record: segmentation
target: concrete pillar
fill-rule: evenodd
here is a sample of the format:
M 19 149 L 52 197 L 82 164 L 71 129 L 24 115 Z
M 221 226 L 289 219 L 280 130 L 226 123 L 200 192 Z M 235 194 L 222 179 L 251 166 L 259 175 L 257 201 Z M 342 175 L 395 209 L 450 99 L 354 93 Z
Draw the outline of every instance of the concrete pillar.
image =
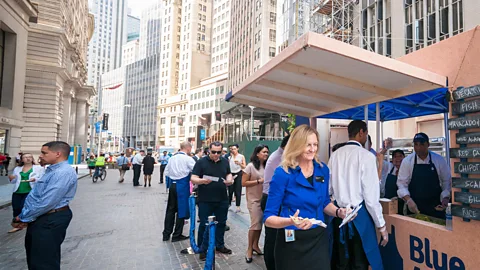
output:
M 86 100 L 79 100 L 77 101 L 76 110 L 76 123 L 75 130 L 76 130 L 75 134 L 74 143 L 77 144 L 81 145 L 83 150 L 86 149 L 87 134 L 86 130 L 87 124 L 88 118 L 87 120 L 86 110 L 87 104 Z
M 319 144 L 319 159 L 324 162 L 327 163 L 329 159 L 330 143 L 330 121 L 327 119 L 316 119 L 316 130 L 318 131 L 319 135 L 319 139 L 320 143 Z
M 77 100 L 76 99 L 72 99 L 71 102 L 71 106 L 70 115 L 68 116 L 70 120 L 68 121 L 70 122 L 69 127 L 69 133 L 68 142 L 71 146 L 73 145 L 75 141 L 76 125 L 77 104 Z
M 63 100 L 63 114 L 62 121 L 61 136 L 61 140 L 68 143 L 69 141 L 70 126 L 71 120 L 70 121 L 71 106 L 72 96 L 70 91 L 64 91 Z

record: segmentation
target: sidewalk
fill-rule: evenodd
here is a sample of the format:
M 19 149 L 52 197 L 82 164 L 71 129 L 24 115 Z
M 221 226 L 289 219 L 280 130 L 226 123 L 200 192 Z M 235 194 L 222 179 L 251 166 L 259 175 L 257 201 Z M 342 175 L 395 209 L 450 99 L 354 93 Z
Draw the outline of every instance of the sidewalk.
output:
M 11 205 L 11 199 L 12 195 L 13 185 L 10 184 L 7 176 L 0 176 L 0 209 L 4 208 Z M 89 171 L 87 165 L 85 164 L 82 164 L 78 165 L 72 165 L 73 168 L 78 167 L 78 179 L 80 179 L 89 175 Z

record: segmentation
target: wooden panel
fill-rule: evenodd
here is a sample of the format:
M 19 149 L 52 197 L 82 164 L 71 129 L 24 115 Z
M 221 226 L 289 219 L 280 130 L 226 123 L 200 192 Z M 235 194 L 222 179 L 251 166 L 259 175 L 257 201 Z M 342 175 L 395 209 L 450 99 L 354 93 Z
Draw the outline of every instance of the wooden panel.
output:
M 480 208 L 474 208 L 458 205 L 452 205 L 452 215 L 455 216 L 469 219 L 480 220 Z
M 465 129 L 472 128 L 480 128 L 480 115 L 471 115 L 473 116 L 462 117 L 451 119 L 448 120 L 448 129 L 451 130 Z
M 480 156 L 480 148 L 451 148 L 450 151 L 450 157 L 453 158 L 479 158 Z
M 466 87 L 468 88 L 459 89 L 455 91 L 453 91 L 453 96 L 455 100 L 464 99 L 472 97 L 480 96 L 480 85 L 475 85 L 477 86 Z
M 457 144 L 480 144 L 480 132 L 475 132 L 473 133 L 457 133 L 456 136 L 456 140 Z
M 476 193 L 460 192 L 455 192 L 455 202 L 465 203 L 472 204 L 480 204 L 480 193 Z
M 455 162 L 454 165 L 454 169 L 455 173 L 475 174 L 480 174 L 480 162 Z
M 456 188 L 473 189 L 480 189 L 480 179 L 470 178 L 452 178 L 452 187 Z
M 480 110 L 480 99 L 476 99 L 474 100 L 452 103 L 452 113 L 453 115 L 457 115 L 467 113 L 479 112 Z

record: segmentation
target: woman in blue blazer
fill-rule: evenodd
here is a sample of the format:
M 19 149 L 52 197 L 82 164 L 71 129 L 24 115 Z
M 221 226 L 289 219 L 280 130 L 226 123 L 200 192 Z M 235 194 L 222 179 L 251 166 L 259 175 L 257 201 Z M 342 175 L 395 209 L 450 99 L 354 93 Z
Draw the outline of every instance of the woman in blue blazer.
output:
M 319 136 L 316 130 L 306 125 L 301 125 L 294 130 L 285 149 L 281 166 L 275 170 L 270 186 L 266 208 L 264 215 L 264 221 L 266 226 L 279 229 L 277 236 L 275 248 L 275 262 L 276 270 L 307 269 L 318 270 L 323 269 L 330 270 L 329 241 L 328 232 L 324 227 L 312 224 L 312 218 L 326 223 L 324 214 L 344 218 L 347 212 L 345 208 L 338 208 L 331 201 L 329 195 L 329 170 L 327 166 L 318 160 L 318 154 Z

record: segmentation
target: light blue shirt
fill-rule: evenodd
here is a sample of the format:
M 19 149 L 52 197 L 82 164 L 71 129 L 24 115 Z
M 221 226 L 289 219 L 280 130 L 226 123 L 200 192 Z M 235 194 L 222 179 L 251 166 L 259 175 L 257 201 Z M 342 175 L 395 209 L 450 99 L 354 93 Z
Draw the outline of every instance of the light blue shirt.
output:
M 162 165 L 167 165 L 169 161 L 170 157 L 171 156 L 165 155 L 167 156 L 161 155 L 158 160 L 161 164 Z
M 128 164 L 128 159 L 124 156 L 119 156 L 121 157 L 117 158 L 117 162 L 118 166 L 121 166 L 125 164 Z
M 29 194 L 26 199 L 22 212 L 19 217 L 22 222 L 31 222 L 35 220 L 40 216 L 52 210 L 67 206 L 74 197 L 76 192 L 77 184 L 77 175 L 73 167 L 69 165 L 67 161 L 65 161 L 51 165 L 47 168 L 45 173 L 41 178 L 36 180 L 34 189 Z

